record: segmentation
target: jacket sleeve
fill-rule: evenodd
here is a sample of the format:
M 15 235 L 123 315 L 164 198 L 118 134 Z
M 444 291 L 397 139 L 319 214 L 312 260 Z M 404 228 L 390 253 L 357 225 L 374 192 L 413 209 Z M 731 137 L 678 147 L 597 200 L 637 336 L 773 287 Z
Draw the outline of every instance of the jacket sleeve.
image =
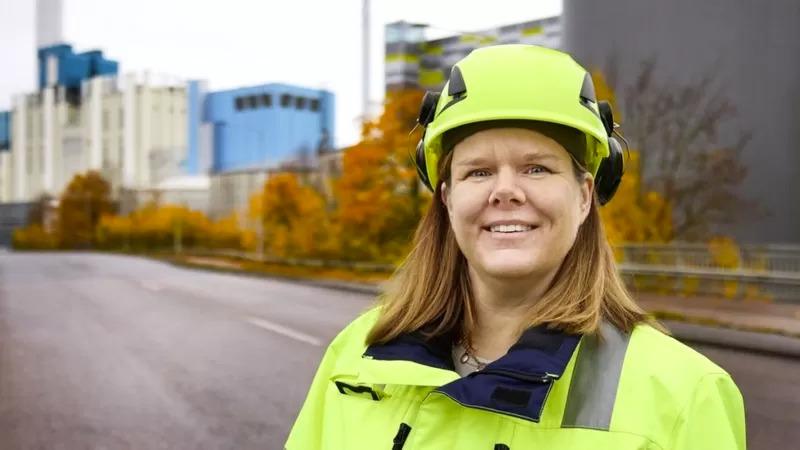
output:
M 745 450 L 746 446 L 745 433 L 745 417 L 743 399 L 739 390 L 729 375 L 724 373 L 708 374 L 700 379 L 688 404 L 676 423 L 672 436 L 674 445 L 670 446 L 670 450 L 704 450 L 708 449 L 725 450 Z
M 285 445 L 285 450 L 318 450 L 322 448 L 326 399 L 330 385 L 330 379 L 336 363 L 337 353 L 331 344 L 326 351 L 314 377 L 305 401 L 291 430 Z

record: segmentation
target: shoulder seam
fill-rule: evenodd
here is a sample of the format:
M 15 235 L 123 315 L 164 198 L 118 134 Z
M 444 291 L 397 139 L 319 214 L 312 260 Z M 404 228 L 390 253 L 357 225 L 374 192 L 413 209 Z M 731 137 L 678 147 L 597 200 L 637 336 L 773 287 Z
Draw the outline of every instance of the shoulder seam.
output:
M 674 438 L 677 427 L 681 421 L 680 419 L 683 418 L 695 397 L 698 390 L 703 381 L 708 378 L 714 376 L 730 377 L 729 373 L 722 371 L 724 372 L 708 372 L 699 377 L 692 390 L 691 394 L 687 400 L 686 404 L 682 407 L 680 412 L 676 416 L 675 421 L 668 436 L 670 440 L 670 447 L 666 448 L 671 448 L 672 439 Z

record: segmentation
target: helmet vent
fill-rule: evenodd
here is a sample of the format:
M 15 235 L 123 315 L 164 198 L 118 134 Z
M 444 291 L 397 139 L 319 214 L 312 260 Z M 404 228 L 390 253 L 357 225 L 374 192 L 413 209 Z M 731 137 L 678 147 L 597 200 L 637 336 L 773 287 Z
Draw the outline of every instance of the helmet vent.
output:
M 592 79 L 588 71 L 585 75 L 582 87 L 580 93 L 580 98 L 582 102 L 591 102 L 596 103 L 597 101 Z
M 467 92 L 467 88 L 460 70 L 458 66 L 453 66 L 450 74 L 448 88 L 448 96 L 454 97 L 462 95 Z

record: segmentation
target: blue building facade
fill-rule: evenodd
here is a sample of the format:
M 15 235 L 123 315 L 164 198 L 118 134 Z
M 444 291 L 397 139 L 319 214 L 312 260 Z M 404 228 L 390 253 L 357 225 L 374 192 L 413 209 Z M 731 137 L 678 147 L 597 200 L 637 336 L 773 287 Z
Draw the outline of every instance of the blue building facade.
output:
M 189 126 L 188 155 L 185 167 L 188 173 L 196 174 L 204 171 L 201 147 L 203 134 L 199 129 L 204 125 L 210 126 L 213 131 L 210 135 L 212 152 L 209 169 L 213 173 L 253 168 L 275 167 L 287 161 L 313 158 L 321 148 L 328 149 L 334 147 L 334 95 L 328 91 L 275 83 L 204 94 L 201 83 L 190 81 L 188 91 L 188 114 Z
M 102 51 L 94 50 L 76 54 L 73 50 L 71 45 L 65 44 L 59 44 L 51 46 L 39 48 L 37 54 L 39 71 L 38 78 L 40 90 L 47 86 L 48 82 L 47 78 L 48 64 L 49 57 L 54 57 L 57 61 L 55 84 L 68 88 L 79 89 L 83 80 L 88 80 L 96 76 L 109 75 L 116 75 L 118 71 L 118 62 L 104 58 Z
M 0 151 L 9 151 L 11 147 L 11 135 L 12 131 L 11 126 L 11 111 L 0 111 Z

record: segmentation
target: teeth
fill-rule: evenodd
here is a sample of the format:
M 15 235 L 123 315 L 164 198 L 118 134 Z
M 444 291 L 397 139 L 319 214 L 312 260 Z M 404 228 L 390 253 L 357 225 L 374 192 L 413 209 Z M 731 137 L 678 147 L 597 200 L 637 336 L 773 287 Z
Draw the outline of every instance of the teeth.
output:
M 522 225 L 516 224 L 514 225 L 499 225 L 491 226 L 490 231 L 495 232 L 507 233 L 528 231 L 532 229 L 532 226 L 528 225 Z

